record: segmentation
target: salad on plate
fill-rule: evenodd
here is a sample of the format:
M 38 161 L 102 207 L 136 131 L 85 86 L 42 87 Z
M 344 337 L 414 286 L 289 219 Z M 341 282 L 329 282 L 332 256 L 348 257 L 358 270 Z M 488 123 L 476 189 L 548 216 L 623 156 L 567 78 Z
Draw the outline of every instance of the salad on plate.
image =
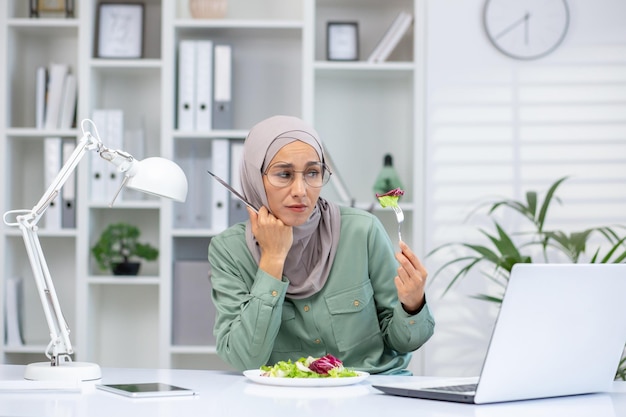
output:
M 265 365 L 261 367 L 261 376 L 279 378 L 336 378 L 355 377 L 359 376 L 359 372 L 344 367 L 342 361 L 330 354 L 328 354 L 320 358 L 315 358 L 310 356 L 306 358 L 303 357 L 295 361 L 290 360 L 277 362 L 274 366 Z

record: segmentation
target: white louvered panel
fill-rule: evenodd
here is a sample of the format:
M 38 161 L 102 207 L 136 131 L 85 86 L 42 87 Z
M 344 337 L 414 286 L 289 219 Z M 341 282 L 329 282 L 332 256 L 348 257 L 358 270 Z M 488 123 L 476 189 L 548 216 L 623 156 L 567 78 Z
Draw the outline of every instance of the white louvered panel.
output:
M 562 46 L 548 57 L 534 61 L 516 61 L 503 56 L 489 46 L 480 27 L 481 1 L 436 0 L 428 2 L 429 22 L 438 22 L 428 27 L 428 41 L 426 117 L 426 197 L 424 244 L 427 252 L 442 244 L 453 241 L 486 243 L 477 227 L 494 230 L 490 219 L 479 215 L 467 220 L 468 214 L 482 202 L 506 198 L 524 199 L 526 190 L 539 191 L 542 197 L 549 186 L 559 177 L 570 176 L 557 192 L 563 204 L 554 203 L 550 210 L 548 228 L 571 232 L 602 225 L 626 224 L 626 33 L 625 28 L 626 3 L 616 0 L 599 0 L 592 4 L 582 0 L 568 0 L 572 14 L 571 32 Z M 441 294 L 448 282 L 443 276 L 429 286 L 429 302 L 437 320 L 437 332 L 426 348 L 425 367 L 426 374 L 468 376 L 479 373 L 497 308 L 472 299 L 468 295 L 498 290 L 497 285 L 488 282 L 477 273 L 466 279 L 442 299 Z M 431 275 L 448 260 L 462 254 L 456 248 L 424 259 Z M 529 226 L 520 217 L 504 210 L 497 219 L 510 231 L 525 231 Z

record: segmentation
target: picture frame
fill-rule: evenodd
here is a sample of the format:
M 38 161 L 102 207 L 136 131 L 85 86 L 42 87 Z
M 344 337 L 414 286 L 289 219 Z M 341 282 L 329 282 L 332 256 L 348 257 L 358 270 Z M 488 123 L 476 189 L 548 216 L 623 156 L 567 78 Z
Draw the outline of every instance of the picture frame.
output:
M 120 3 L 108 2 L 99 4 L 98 12 L 97 39 L 97 48 L 96 57 L 101 58 L 128 59 L 135 59 L 143 57 L 143 52 L 144 8 L 144 4 L 140 2 L 130 3 Z
M 74 17 L 74 0 L 29 0 L 30 16 L 31 18 L 35 18 L 51 16 L 58 17 L 56 16 Z
M 359 61 L 359 43 L 358 22 L 351 22 L 343 21 L 341 22 L 327 22 L 327 60 L 332 61 Z

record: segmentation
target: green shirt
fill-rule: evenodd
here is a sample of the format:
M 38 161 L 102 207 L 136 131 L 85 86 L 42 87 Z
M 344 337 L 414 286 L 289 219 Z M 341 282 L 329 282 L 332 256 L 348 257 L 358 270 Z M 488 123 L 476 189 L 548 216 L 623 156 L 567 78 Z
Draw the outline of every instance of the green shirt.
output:
M 292 299 L 285 295 L 289 283 L 286 276 L 280 281 L 259 269 L 246 245 L 244 222 L 234 225 L 211 240 L 208 251 L 211 268 L 212 296 L 217 312 L 214 332 L 217 342 L 217 353 L 222 359 L 239 370 L 256 369 L 265 364 L 272 365 L 278 361 L 310 356 L 319 357 L 329 353 L 342 360 L 346 367 L 373 373 L 411 374 L 406 368 L 411 358 L 411 353 L 425 343 L 434 332 L 434 320 L 426 304 L 415 316 L 407 314 L 398 301 L 394 278 L 397 274 L 398 263 L 395 259 L 391 241 L 377 217 L 363 210 L 341 207 L 341 232 L 335 259 L 327 281 L 318 293 L 303 299 Z

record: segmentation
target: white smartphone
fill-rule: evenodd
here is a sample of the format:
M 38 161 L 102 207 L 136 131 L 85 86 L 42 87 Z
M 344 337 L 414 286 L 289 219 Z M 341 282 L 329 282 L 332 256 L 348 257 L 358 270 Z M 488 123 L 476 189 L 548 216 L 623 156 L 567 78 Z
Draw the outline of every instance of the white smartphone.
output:
M 188 396 L 197 395 L 198 393 L 190 389 L 158 382 L 152 383 L 141 383 L 119 384 L 98 384 L 95 386 L 99 389 L 121 395 L 134 398 L 154 397 L 177 396 Z

